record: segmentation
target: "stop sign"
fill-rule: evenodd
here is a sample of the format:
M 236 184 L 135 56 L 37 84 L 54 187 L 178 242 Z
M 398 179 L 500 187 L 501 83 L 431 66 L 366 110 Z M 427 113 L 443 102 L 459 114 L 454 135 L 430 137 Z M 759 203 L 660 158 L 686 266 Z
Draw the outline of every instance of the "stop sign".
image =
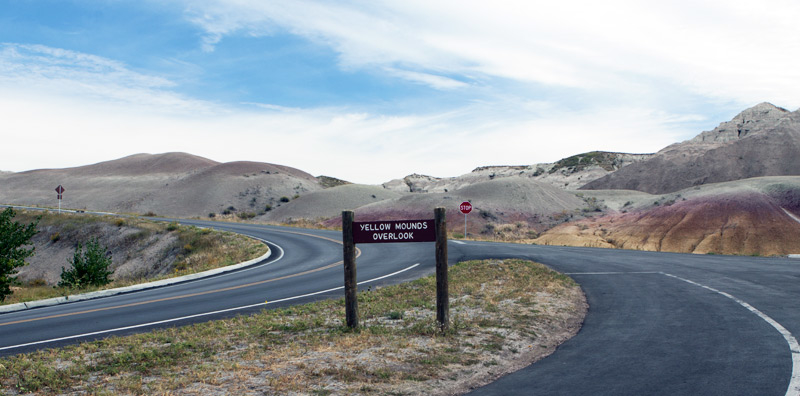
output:
M 465 201 L 460 204 L 460 211 L 465 214 L 466 214 L 470 213 L 472 209 L 472 205 L 470 202 L 466 201 Z

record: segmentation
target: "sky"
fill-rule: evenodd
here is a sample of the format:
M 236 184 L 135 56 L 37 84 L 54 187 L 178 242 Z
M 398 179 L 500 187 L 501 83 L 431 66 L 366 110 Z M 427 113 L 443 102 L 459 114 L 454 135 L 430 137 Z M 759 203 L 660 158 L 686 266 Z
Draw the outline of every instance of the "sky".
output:
M 531 165 L 596 150 L 646 154 L 692 137 L 763 101 L 794 111 L 800 107 L 800 8 L 798 0 L 544 1 L 405 0 L 401 1 L 122 0 L 0 0 L 0 170 L 10 171 L 81 166 L 140 153 L 186 152 L 221 162 L 244 160 L 279 164 L 358 183 L 377 184 L 416 173 L 440 177 L 456 176 L 486 165 Z

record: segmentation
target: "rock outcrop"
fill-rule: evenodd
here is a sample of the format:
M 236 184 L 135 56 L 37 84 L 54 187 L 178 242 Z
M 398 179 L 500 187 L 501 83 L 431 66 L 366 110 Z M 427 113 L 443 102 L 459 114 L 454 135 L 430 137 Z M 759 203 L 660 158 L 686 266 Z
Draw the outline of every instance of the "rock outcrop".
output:
M 581 188 L 590 190 L 611 189 L 637 190 L 655 194 L 662 194 L 698 185 L 766 176 L 800 175 L 800 111 L 791 112 L 768 103 L 763 103 L 742 112 L 730 121 L 722 123 L 712 131 L 704 132 L 690 140 L 666 147 L 647 160 L 633 164 L 588 183 Z

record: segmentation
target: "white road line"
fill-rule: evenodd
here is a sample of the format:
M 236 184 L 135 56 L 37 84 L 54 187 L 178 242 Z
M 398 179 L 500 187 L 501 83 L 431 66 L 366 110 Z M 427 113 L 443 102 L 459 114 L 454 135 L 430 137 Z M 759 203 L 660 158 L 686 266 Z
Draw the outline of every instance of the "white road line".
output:
M 736 302 L 761 318 L 768 323 L 782 335 L 789 345 L 790 351 L 792 355 L 793 368 L 789 385 L 787 389 L 786 396 L 800 396 L 800 345 L 795 337 L 789 331 L 776 321 L 762 312 L 744 301 L 737 298 L 727 293 L 702 284 L 667 273 L 662 274 L 714 292 L 724 296 Z
M 465 245 L 466 243 L 466 242 L 455 240 L 453 240 L 449 241 L 457 244 Z
M 632 274 L 662 274 L 661 272 L 647 271 L 641 271 L 639 272 L 583 272 L 563 273 L 566 275 L 611 275 Z
M 94 332 L 52 339 L 39 341 L 16 345 L 0 347 L 0 351 L 30 346 L 62 341 L 99 335 L 164 324 L 174 322 L 206 316 L 246 309 L 293 300 L 326 293 L 342 289 L 344 286 L 334 288 L 310 293 L 271 301 L 210 312 L 169 319 L 153 322 Z M 359 285 L 377 281 L 403 273 L 420 265 L 420 263 L 416 263 L 404 269 L 379 277 L 357 283 Z

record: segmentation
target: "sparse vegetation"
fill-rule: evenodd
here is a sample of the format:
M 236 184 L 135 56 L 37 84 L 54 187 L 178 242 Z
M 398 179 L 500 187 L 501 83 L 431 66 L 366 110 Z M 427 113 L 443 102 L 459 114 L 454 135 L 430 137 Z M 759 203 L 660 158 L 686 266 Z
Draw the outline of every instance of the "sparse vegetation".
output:
M 601 212 L 608 207 L 595 197 L 583 197 L 585 204 L 586 202 L 586 207 L 581 210 L 585 213 Z
M 165 223 L 127 217 L 125 226 L 117 227 L 115 223 L 116 218 L 108 216 L 73 215 L 65 214 L 44 214 L 39 224 L 45 235 L 34 237 L 36 246 L 46 243 L 67 248 L 72 252 L 78 241 L 84 241 L 95 237 L 102 244 L 113 247 L 115 264 L 122 265 L 132 257 L 140 256 L 147 247 L 165 241 L 170 241 L 151 253 L 157 255 L 149 259 L 154 267 L 146 266 L 134 271 L 110 276 L 112 282 L 104 286 L 86 286 L 81 290 L 86 292 L 108 288 L 121 287 L 139 283 L 193 273 L 246 261 L 264 254 L 268 249 L 262 242 L 239 235 L 225 232 L 215 232 L 210 229 L 182 226 L 177 223 Z M 10 304 L 67 295 L 73 291 L 69 288 L 56 286 L 57 280 L 50 284 L 38 274 L 36 278 L 20 278 L 21 284 L 13 288 L 13 294 L 9 294 L 2 304 Z M 18 216 L 24 221 L 33 221 L 39 216 L 22 210 Z M 50 275 L 58 280 L 59 272 Z M 59 239 L 53 238 L 56 233 Z
M 117 337 L 56 349 L 51 349 L 0 359 L 0 387 L 14 393 L 61 394 L 97 390 L 113 393 L 139 394 L 206 393 L 240 394 L 250 392 L 269 394 L 307 393 L 326 394 L 424 394 L 443 387 L 466 386 L 464 379 L 471 376 L 487 380 L 497 373 L 506 371 L 511 360 L 540 358 L 554 350 L 561 334 L 575 332 L 585 310 L 579 288 L 567 277 L 534 263 L 518 260 L 495 261 L 489 260 L 455 264 L 450 270 L 451 330 L 442 336 L 435 324 L 435 279 L 430 277 L 399 285 L 358 292 L 362 325 L 359 332 L 343 327 L 344 301 L 340 299 L 264 311 L 260 314 L 161 330 L 125 337 Z M 359 354 L 346 352 L 358 348 Z
M 576 155 L 562 159 L 556 162 L 549 172 L 551 174 L 562 169 L 566 169 L 572 172 L 580 171 L 591 165 L 595 165 L 599 166 L 607 171 L 615 171 L 618 165 L 616 157 L 614 153 L 596 151 L 585 153 Z
M 325 176 L 318 176 L 317 179 L 320 185 L 324 188 L 330 188 L 339 186 L 343 185 L 352 184 L 352 183 L 339 179 L 333 177 Z
M 245 220 L 254 218 L 256 215 L 256 213 L 252 212 L 238 212 L 237 215 L 238 218 Z

